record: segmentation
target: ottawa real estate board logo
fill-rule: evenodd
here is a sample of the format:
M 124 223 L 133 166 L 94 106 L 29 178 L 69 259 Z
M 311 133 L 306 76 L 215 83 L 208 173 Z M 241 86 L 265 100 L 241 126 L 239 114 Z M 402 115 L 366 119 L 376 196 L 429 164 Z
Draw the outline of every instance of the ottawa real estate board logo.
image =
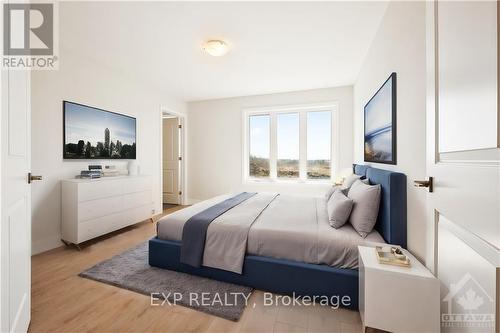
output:
M 3 48 L 2 67 L 10 69 L 37 69 L 48 70 L 57 69 L 58 63 L 57 50 L 58 52 L 57 27 L 56 20 L 57 16 L 55 3 L 9 3 L 3 5 Z
M 456 283 L 451 284 L 448 292 L 442 300 L 442 306 L 441 324 L 444 331 L 448 331 L 489 332 L 494 328 L 495 320 L 495 302 L 492 296 L 487 291 L 471 274 L 467 273 Z

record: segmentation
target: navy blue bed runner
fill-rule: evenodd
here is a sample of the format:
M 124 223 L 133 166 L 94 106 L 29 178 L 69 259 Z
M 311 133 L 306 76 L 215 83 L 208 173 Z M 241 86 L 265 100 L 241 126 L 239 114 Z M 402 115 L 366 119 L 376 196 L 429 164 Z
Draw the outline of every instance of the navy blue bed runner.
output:
M 180 257 L 180 262 L 186 264 L 196 267 L 200 267 L 202 263 L 203 259 L 204 250 L 207 230 L 211 222 L 229 210 L 255 195 L 257 193 L 251 192 L 242 192 L 215 205 L 204 210 L 188 219 L 184 225 L 182 235 L 182 241 Z

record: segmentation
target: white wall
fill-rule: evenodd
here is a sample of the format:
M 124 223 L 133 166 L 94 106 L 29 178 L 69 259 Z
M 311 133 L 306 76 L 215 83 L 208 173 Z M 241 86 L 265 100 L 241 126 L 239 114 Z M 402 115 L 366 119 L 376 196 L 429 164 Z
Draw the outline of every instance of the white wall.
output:
M 140 166 L 141 173 L 152 175 L 154 210 L 161 213 L 160 160 L 160 149 L 161 145 L 160 132 L 160 105 L 179 112 L 185 112 L 185 104 L 171 98 L 164 93 L 139 82 L 132 82 L 120 73 L 111 71 L 90 60 L 82 58 L 68 50 L 61 48 L 59 71 L 33 71 L 32 79 L 32 172 L 37 175 L 43 175 L 43 181 L 34 183 L 32 187 L 32 252 L 37 253 L 60 246 L 61 202 L 60 179 L 72 178 L 91 163 L 109 163 L 123 166 L 126 161 L 100 161 L 94 160 L 80 161 L 64 160 L 62 155 L 63 139 L 62 100 L 67 100 L 137 117 L 137 161 Z
M 363 108 L 366 103 L 389 76 L 391 72 L 397 72 L 397 165 L 393 166 L 373 163 L 374 167 L 404 172 L 407 176 L 408 202 L 408 248 L 421 259 L 426 258 L 426 218 L 425 214 L 426 202 L 426 195 L 424 190 L 415 188 L 412 180 L 424 179 L 426 175 L 425 156 L 425 110 L 426 106 L 425 83 L 425 2 L 399 2 L 393 1 L 389 5 L 375 38 L 372 43 L 354 87 L 354 159 L 356 163 L 363 163 Z
M 205 199 L 226 192 L 244 190 L 291 192 L 301 194 L 323 194 L 328 185 L 294 184 L 271 185 L 267 184 L 243 185 L 242 174 L 242 123 L 243 109 L 247 108 L 291 105 L 337 101 L 339 105 L 340 140 L 339 169 L 350 168 L 353 160 L 352 131 L 352 104 L 353 98 L 351 86 L 329 88 L 297 92 L 252 96 L 188 103 L 188 174 L 189 178 L 188 193 L 191 202 Z

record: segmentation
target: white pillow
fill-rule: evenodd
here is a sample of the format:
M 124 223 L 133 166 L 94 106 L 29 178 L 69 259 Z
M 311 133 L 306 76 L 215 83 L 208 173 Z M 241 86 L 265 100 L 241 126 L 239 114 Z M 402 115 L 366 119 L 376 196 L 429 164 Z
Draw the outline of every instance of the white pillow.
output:
M 361 179 L 362 176 L 360 175 L 352 174 L 345 178 L 345 179 L 341 186 L 342 189 L 348 191 L 355 181 Z

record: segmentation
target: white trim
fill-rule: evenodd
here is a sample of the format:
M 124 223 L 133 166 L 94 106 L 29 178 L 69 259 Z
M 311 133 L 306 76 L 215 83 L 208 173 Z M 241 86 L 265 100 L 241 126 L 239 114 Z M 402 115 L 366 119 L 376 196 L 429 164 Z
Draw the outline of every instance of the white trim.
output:
M 48 237 L 41 239 L 32 241 L 32 245 L 31 254 L 32 256 L 38 254 L 54 249 L 60 247 L 65 244 L 61 243 L 61 238 L 60 234 L 56 235 L 52 235 Z
M 162 189 L 163 183 L 163 121 L 165 114 L 173 115 L 179 119 L 178 123 L 182 126 L 179 137 L 179 154 L 182 158 L 179 169 L 178 182 L 182 193 L 179 197 L 179 205 L 187 205 L 187 169 L 186 146 L 187 129 L 186 128 L 186 122 L 187 115 L 183 113 L 172 110 L 160 105 L 159 119 L 160 125 L 160 135 L 159 139 L 160 143 L 159 147 L 160 165 L 160 182 L 159 201 L 162 208 L 163 206 L 163 193 Z M 163 210 L 161 208 L 160 214 Z
M 9 317 L 6 295 L 9 291 L 6 287 L 6 277 L 5 268 L 3 267 L 5 260 L 3 259 L 6 255 L 3 250 L 1 243 L 0 246 L 0 331 L 5 330 Z M 3 132 L 0 136 L 0 240 L 3 239 L 2 233 L 6 233 L 3 221 L 3 211 L 4 191 L 3 170 L 4 157 L 3 156 L 4 146 Z M 6 104 L 5 99 L 6 97 L 4 93 L 3 81 L 6 80 L 7 71 L 1 70 L 0 75 L 0 129 L 3 129 L 3 114 L 8 110 L 5 110 L 4 105 Z M 0 23 L 3 28 L 3 15 L 1 14 Z M 1 48 L 3 53 L 3 42 Z
M 303 140 L 300 140 L 301 136 L 307 138 L 307 112 L 299 112 L 299 178 L 301 182 L 307 182 L 307 139 Z
M 162 119 L 169 119 L 178 118 L 178 116 L 174 115 L 167 114 L 163 114 Z
M 439 225 L 453 234 L 471 248 L 482 257 L 494 266 L 496 267 L 500 267 L 500 250 L 477 235 L 461 226 L 447 219 L 441 219 L 437 220 Z
M 242 178 L 243 184 L 270 183 L 286 183 L 295 184 L 299 183 L 310 184 L 330 184 L 336 177 L 339 171 L 339 144 L 340 140 L 339 129 L 339 104 L 336 100 L 326 103 L 304 104 L 284 106 L 279 106 L 248 108 L 243 109 L 242 126 L 242 142 L 243 146 L 242 167 Z M 307 112 L 331 111 L 331 146 L 330 179 L 326 180 L 313 180 L 307 179 Z M 286 113 L 299 113 L 299 179 L 279 179 L 277 176 L 277 115 Z M 266 115 L 270 115 L 270 177 L 265 179 L 255 178 L 249 177 L 249 117 L 253 115 Z
M 277 152 L 278 154 L 277 145 L 277 127 L 278 123 L 277 118 L 277 113 L 269 113 L 270 117 L 270 156 L 269 160 L 270 166 L 270 179 L 277 180 Z M 244 137 L 248 140 L 248 136 Z M 250 116 L 251 114 L 247 115 Z M 248 143 L 249 145 L 249 140 Z
M 253 114 L 264 113 L 280 112 L 289 113 L 295 111 L 323 111 L 332 110 L 333 107 L 338 109 L 339 101 L 329 101 L 331 102 L 317 103 L 302 104 L 288 105 L 277 106 L 263 107 L 259 107 L 247 108 L 243 109 L 244 112 Z

